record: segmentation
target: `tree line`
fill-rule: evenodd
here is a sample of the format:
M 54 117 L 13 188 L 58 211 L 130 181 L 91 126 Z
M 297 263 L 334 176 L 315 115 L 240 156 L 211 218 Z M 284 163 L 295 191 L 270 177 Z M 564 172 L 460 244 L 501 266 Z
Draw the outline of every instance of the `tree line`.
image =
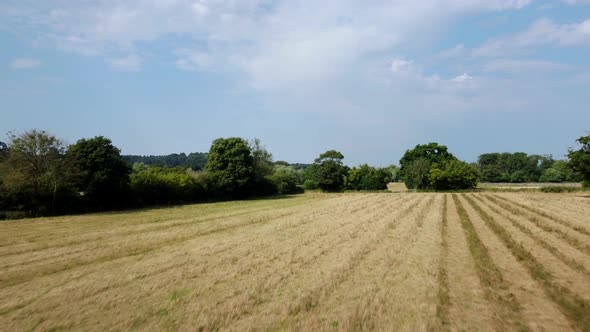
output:
M 196 152 L 187 154 L 183 153 L 175 153 L 167 155 L 124 155 L 122 156 L 125 161 L 131 164 L 140 163 L 150 166 L 165 167 L 177 167 L 190 168 L 196 171 L 202 170 L 205 168 L 207 161 L 207 153 Z
M 529 156 L 523 153 L 506 154 L 494 153 L 481 155 L 477 163 L 470 164 L 459 160 L 444 145 L 428 143 L 406 151 L 399 164 L 381 168 L 364 164 L 350 168 L 343 163 L 344 157 L 340 151 L 330 150 L 319 155 L 312 164 L 290 164 L 284 161 L 273 161 L 272 155 L 258 139 L 251 140 L 235 137 L 214 139 L 208 153 L 174 154 L 166 156 L 122 156 L 120 150 L 106 137 L 83 138 L 68 146 L 60 139 L 42 130 L 31 130 L 21 134 L 10 134 L 7 143 L 0 142 L 0 218 L 50 215 L 119 209 L 147 206 L 245 198 L 256 196 L 299 193 L 305 189 L 332 192 L 349 190 L 377 191 L 386 189 L 389 182 L 402 180 L 409 189 L 426 190 L 458 190 L 475 188 L 479 180 L 490 181 L 581 181 L 590 182 L 590 136 L 579 138 L 580 150 L 569 150 L 568 161 L 555 161 L 549 157 Z
M 120 151 L 108 138 L 101 136 L 81 139 L 68 147 L 61 139 L 42 130 L 31 130 L 21 134 L 10 134 L 7 143 L 0 142 L 0 218 L 52 215 L 159 205 L 246 198 L 257 196 L 300 193 L 304 187 L 328 191 L 355 190 L 383 190 L 392 177 L 385 171 L 364 165 L 358 168 L 350 169 L 342 164 L 343 155 L 336 151 L 337 157 L 332 157 L 333 151 L 321 155 L 313 165 L 292 164 L 282 161 L 274 162 L 272 155 L 258 139 L 246 140 L 242 138 L 221 138 L 214 140 L 208 153 L 174 154 L 166 156 L 122 156 Z
M 575 172 L 569 164 L 569 160 L 554 160 L 552 156 L 528 155 L 523 152 L 517 152 L 515 153 L 489 153 L 480 155 L 477 162 L 477 165 L 481 173 L 481 180 L 484 182 L 509 182 L 513 183 L 536 182 L 579 182 L 583 180 L 581 173 Z

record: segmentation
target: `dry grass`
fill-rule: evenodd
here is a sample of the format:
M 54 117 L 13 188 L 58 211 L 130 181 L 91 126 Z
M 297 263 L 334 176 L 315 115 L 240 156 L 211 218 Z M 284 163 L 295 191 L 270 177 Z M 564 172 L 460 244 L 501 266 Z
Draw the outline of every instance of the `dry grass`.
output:
M 319 194 L 315 193 L 279 199 L 203 204 L 129 212 L 0 222 L 0 331 L 41 330 L 206 330 L 495 330 L 587 330 L 590 313 L 590 258 L 586 247 L 590 223 L 585 212 L 590 211 L 590 200 L 570 194 L 544 196 L 532 193 L 508 194 L 470 194 L 456 195 L 432 193 Z

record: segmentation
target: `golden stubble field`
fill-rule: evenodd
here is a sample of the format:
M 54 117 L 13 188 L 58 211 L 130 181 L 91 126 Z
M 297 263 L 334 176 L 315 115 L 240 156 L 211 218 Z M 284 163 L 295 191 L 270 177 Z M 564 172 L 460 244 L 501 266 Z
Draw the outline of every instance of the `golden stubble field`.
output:
M 590 331 L 590 198 L 588 194 L 484 193 L 458 194 L 439 193 L 309 194 L 280 199 L 204 204 L 130 212 L 0 222 L 0 329 L 4 331 L 43 330 L 103 331 L 108 330 L 235 330 L 369 330 Z

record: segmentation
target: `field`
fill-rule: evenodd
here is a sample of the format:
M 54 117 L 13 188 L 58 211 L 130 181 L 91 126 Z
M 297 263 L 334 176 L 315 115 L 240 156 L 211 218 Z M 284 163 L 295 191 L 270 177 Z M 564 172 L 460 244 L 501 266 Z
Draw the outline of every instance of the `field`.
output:
M 117 330 L 405 330 L 590 331 L 590 198 L 589 194 L 497 193 L 480 192 L 463 194 L 421 193 L 331 194 L 314 193 L 285 198 L 195 205 L 127 212 L 0 222 L 0 329 L 4 331 L 39 330 L 69 330 L 92 331 Z

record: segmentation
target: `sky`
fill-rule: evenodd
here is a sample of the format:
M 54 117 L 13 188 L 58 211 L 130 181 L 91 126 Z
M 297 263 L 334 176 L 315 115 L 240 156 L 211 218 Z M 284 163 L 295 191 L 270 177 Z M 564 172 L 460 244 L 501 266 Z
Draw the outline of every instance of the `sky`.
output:
M 341 150 L 348 165 L 364 163 L 381 166 L 397 163 L 404 152 L 417 144 L 440 142 L 462 160 L 475 161 L 481 153 L 522 151 L 532 154 L 550 154 L 562 159 L 577 138 L 590 131 L 590 0 L 322 0 L 0 0 L 0 135 L 36 128 L 48 131 L 69 143 L 98 135 L 108 136 L 124 154 L 161 154 L 208 151 L 212 140 L 221 137 L 259 138 L 277 161 L 310 162 L 326 149 Z

